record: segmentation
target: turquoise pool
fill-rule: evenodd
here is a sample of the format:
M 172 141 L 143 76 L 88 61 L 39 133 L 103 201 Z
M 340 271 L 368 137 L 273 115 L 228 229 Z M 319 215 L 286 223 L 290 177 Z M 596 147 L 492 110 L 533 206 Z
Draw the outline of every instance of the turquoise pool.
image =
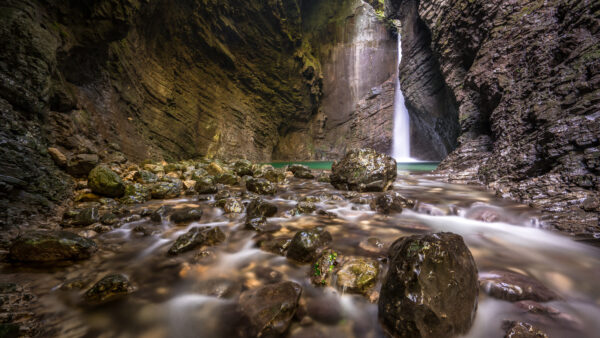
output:
M 333 162 L 331 161 L 284 161 L 286 162 L 280 161 L 282 162 L 275 162 L 267 163 L 276 168 L 284 168 L 291 164 L 299 164 L 306 165 L 310 168 L 314 170 L 330 170 Z M 439 164 L 439 162 L 410 162 L 408 163 L 398 163 L 398 170 L 403 171 L 422 172 L 426 172 L 435 170 Z

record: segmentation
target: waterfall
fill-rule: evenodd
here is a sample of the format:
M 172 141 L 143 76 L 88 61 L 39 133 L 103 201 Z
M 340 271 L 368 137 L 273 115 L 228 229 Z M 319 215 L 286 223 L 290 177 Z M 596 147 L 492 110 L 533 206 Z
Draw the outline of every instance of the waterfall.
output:
M 398 55 L 397 60 L 397 69 L 395 89 L 394 108 L 394 114 L 393 121 L 394 125 L 393 132 L 392 157 L 394 157 L 397 162 L 412 162 L 416 160 L 410 157 L 410 121 L 401 87 L 399 76 L 399 68 L 402 56 L 401 39 L 400 35 L 398 35 L 397 50 Z

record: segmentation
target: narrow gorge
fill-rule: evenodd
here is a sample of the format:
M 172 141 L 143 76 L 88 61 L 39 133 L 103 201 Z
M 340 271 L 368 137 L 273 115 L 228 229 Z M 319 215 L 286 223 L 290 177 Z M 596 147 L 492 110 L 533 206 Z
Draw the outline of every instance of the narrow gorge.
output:
M 0 9 L 0 337 L 592 337 L 600 330 L 600 217 L 600 1 L 590 0 L 211 0 L 3 0 Z

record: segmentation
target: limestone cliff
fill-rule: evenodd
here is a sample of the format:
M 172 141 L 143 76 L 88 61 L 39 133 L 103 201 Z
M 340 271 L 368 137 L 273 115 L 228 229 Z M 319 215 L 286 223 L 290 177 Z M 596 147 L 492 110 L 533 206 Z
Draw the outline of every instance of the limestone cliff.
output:
M 2 112 L 2 162 L 0 168 L 2 207 L 9 211 L 1 217 L 3 225 L 26 218 L 44 208 L 34 207 L 30 210 L 9 207 L 29 194 L 36 204 L 47 206 L 64 199 L 70 187 L 46 151 L 50 147 L 57 163 L 74 176 L 85 174 L 98 161 L 191 158 L 202 156 L 228 158 L 241 157 L 257 160 L 269 160 L 282 132 L 310 120 L 316 111 L 321 95 L 321 74 L 302 42 L 301 2 L 296 0 L 247 2 L 215 0 L 96 1 L 8 0 L 0 4 L 0 108 Z
M 459 146 L 442 164 L 439 171 L 454 180 L 483 182 L 497 191 L 499 195 L 523 201 L 546 211 L 546 220 L 559 229 L 575 233 L 600 232 L 598 221 L 600 180 L 599 151 L 600 121 L 600 33 L 600 1 L 557 0 L 546 1 L 538 0 L 513 1 L 505 0 L 388 0 L 385 5 L 388 16 L 402 19 L 404 36 L 409 40 L 421 38 L 419 43 L 407 45 L 404 51 L 406 58 L 430 48 L 432 61 L 425 67 L 434 72 L 437 64 L 459 112 L 460 129 Z M 402 69 L 402 82 L 407 97 L 417 102 L 420 91 L 430 87 L 424 81 L 414 81 L 406 72 L 412 68 L 405 65 Z

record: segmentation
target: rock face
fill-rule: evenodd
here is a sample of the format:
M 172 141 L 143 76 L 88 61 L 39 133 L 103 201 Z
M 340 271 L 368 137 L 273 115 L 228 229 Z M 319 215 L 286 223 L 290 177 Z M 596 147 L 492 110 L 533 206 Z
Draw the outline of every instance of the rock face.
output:
M 445 1 L 390 0 L 385 2 L 387 16 L 402 19 L 403 61 L 401 68 L 402 85 L 412 115 L 418 115 L 432 83 L 439 82 L 436 72 L 440 71 L 451 97 L 456 99 L 454 107 L 459 113 L 460 130 L 459 147 L 440 165 L 440 173 L 449 174 L 452 180 L 481 182 L 496 190 L 500 196 L 517 199 L 543 209 L 546 213 L 546 220 L 564 232 L 598 232 L 599 191 L 600 119 L 598 112 L 600 53 L 599 17 L 594 11 L 598 6 L 598 0 L 585 3 L 576 0 L 554 1 L 455 0 Z
M 418 235 L 401 238 L 393 243 L 389 251 L 390 265 L 382 286 L 379 301 L 379 316 L 385 329 L 391 336 L 414 337 L 451 337 L 465 333 L 469 330 L 475 315 L 478 293 L 477 270 L 472 255 L 459 235 L 448 233 L 439 233 L 431 235 Z
M 395 160 L 389 156 L 378 153 L 371 149 L 355 149 L 349 151 L 341 161 L 333 163 L 330 179 L 333 186 L 341 190 L 352 190 L 361 192 L 366 191 L 386 191 L 392 184 L 397 176 L 397 166 Z
M 66 231 L 32 231 L 23 234 L 16 239 L 10 247 L 9 256 L 12 260 L 26 262 L 48 262 L 87 259 L 98 249 L 94 241 L 79 236 Z

